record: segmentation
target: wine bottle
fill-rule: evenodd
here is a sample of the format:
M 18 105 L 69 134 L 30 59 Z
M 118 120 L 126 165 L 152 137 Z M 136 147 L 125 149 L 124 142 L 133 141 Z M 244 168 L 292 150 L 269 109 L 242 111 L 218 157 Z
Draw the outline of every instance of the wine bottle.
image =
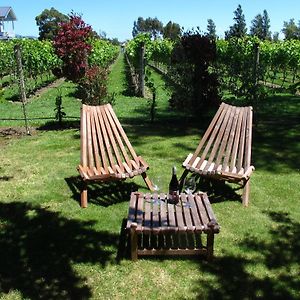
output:
M 172 176 L 169 185 L 169 199 L 171 203 L 177 204 L 179 201 L 179 182 L 177 178 L 176 172 L 176 168 L 177 167 L 173 166 L 172 171 Z

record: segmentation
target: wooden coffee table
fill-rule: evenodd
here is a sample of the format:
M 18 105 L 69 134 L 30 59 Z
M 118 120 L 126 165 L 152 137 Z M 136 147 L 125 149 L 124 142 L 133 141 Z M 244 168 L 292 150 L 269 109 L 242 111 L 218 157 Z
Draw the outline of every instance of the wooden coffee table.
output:
M 126 228 L 130 234 L 131 248 L 131 256 L 132 260 L 137 260 L 138 256 L 147 255 L 205 255 L 208 260 L 212 260 L 213 254 L 214 234 L 218 233 L 220 228 L 217 222 L 210 203 L 206 193 L 199 193 L 187 195 L 181 192 L 178 205 L 169 203 L 167 194 L 156 194 L 133 192 L 130 199 L 128 218 Z M 206 243 L 203 243 L 203 233 L 206 234 Z

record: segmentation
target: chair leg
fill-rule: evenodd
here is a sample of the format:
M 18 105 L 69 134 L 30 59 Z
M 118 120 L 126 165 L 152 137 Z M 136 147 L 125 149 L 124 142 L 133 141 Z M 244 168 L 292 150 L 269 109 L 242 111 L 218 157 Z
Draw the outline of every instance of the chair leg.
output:
M 81 207 L 83 208 L 87 208 L 87 183 L 85 182 L 83 182 L 83 186 L 81 192 Z
M 145 172 L 141 174 L 146 184 L 150 191 L 154 191 L 153 183 L 151 181 L 146 173 L 147 172 Z
M 242 200 L 243 205 L 246 207 L 249 205 L 249 201 L 250 187 L 250 178 L 245 185 L 243 189 Z

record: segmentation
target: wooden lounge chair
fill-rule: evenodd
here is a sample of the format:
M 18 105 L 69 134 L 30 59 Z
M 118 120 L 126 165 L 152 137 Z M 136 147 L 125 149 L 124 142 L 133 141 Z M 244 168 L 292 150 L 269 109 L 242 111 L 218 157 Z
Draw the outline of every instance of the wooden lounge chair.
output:
M 81 114 L 81 161 L 78 170 L 83 180 L 83 185 L 81 193 L 81 207 L 87 207 L 87 184 L 91 182 L 103 182 L 113 180 L 123 180 L 129 177 L 131 178 L 138 174 L 142 175 L 143 179 L 150 190 L 153 190 L 152 184 L 145 171 L 149 168 L 147 163 L 141 157 L 137 155 L 129 141 L 119 121 L 110 104 L 105 105 L 95 106 L 82 105 Z
M 183 164 L 185 170 L 182 175 L 180 180 L 182 185 L 184 179 L 190 171 L 201 175 L 239 184 L 243 187 L 243 193 L 242 197 L 243 205 L 247 206 L 249 202 L 250 182 L 250 176 L 254 169 L 251 163 L 252 120 L 252 107 L 237 107 L 222 103 L 199 144 L 194 154 L 189 154 Z

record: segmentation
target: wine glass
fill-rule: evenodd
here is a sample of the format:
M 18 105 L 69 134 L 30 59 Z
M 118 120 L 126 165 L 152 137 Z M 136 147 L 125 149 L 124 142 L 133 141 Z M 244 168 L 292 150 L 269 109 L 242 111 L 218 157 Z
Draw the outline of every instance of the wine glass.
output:
M 184 185 L 184 189 L 185 191 L 188 196 L 193 194 L 193 193 L 196 189 L 196 181 L 194 176 L 192 176 L 190 177 L 185 179 Z M 189 202 L 184 202 L 183 205 L 184 207 L 188 207 L 191 208 L 191 203 Z
M 160 187 L 161 181 L 160 176 L 156 176 L 153 181 L 153 188 L 155 193 L 158 193 L 160 189 Z
M 196 181 L 194 176 L 192 176 L 190 177 L 185 179 L 184 185 L 184 189 L 187 194 L 189 195 L 193 193 L 196 189 Z
M 156 176 L 153 181 L 153 187 L 154 193 L 158 195 L 160 188 L 161 183 L 161 179 L 160 176 Z M 157 199 L 153 199 L 153 203 L 158 203 L 161 202 Z

